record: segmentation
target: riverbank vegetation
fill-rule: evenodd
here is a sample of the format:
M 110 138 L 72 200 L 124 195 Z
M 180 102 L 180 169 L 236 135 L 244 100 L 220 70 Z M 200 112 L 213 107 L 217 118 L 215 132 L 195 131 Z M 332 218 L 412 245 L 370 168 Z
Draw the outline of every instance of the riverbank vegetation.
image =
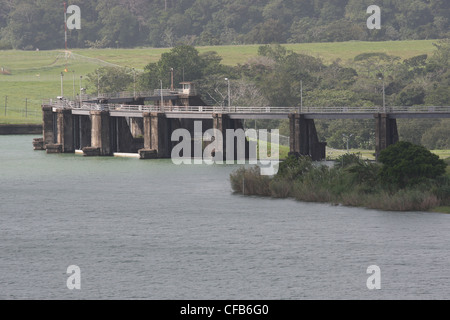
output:
M 423 147 L 406 142 L 400 142 L 382 151 L 378 163 L 363 160 L 358 156 L 349 154 L 342 156 L 336 161 L 334 166 L 330 166 L 314 163 L 307 157 L 298 158 L 291 156 L 281 163 L 278 174 L 273 177 L 261 176 L 258 167 L 248 168 L 242 167 L 231 174 L 230 178 L 232 190 L 238 194 L 264 196 L 276 198 L 293 198 L 300 201 L 329 203 L 337 205 L 352 206 L 391 211 L 425 211 L 442 206 L 450 206 L 450 175 L 448 170 L 449 160 L 443 161 Z

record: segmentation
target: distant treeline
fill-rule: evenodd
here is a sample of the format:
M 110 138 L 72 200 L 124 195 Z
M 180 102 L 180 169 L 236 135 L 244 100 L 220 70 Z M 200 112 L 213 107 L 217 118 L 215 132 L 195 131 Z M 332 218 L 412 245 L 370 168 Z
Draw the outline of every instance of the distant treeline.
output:
M 70 48 L 101 47 L 134 47 L 138 46 L 171 47 L 181 44 L 198 45 L 252 44 L 318 42 L 361 40 L 379 41 L 384 40 L 437 39 L 449 37 L 450 15 L 450 4 L 448 0 L 249 0 L 101 0 L 97 1 L 83 0 L 71 0 L 66 4 L 79 6 L 81 10 L 81 30 L 70 31 L 68 40 Z M 64 47 L 64 11 L 63 0 L 0 0 L 0 49 L 55 49 Z M 367 7 L 375 4 L 381 8 L 381 30 L 369 30 L 365 24 L 368 18 Z

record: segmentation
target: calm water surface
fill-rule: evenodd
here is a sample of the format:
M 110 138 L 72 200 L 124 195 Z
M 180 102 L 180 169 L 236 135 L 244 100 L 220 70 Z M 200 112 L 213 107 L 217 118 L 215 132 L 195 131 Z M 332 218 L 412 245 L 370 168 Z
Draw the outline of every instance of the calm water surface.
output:
M 387 212 L 235 195 L 231 193 L 229 176 L 236 166 L 175 166 L 170 161 L 142 161 L 135 159 L 103 158 L 85 158 L 75 155 L 48 155 L 44 152 L 32 150 L 32 136 L 0 136 L 0 299 L 407 299 L 448 299 L 450 295 L 450 215 L 433 213 Z M 66 270 L 71 264 L 81 267 L 81 290 L 68 291 Z M 368 290 L 366 270 L 372 264 L 381 268 L 381 290 Z

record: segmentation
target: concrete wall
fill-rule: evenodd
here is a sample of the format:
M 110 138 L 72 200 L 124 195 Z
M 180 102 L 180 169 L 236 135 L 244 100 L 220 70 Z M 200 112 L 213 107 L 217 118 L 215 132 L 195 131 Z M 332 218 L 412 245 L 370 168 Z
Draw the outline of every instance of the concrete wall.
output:
M 28 125 L 24 124 L 26 125 L 0 125 L 0 135 L 24 135 L 37 134 L 41 134 L 43 130 L 43 126 L 41 125 Z

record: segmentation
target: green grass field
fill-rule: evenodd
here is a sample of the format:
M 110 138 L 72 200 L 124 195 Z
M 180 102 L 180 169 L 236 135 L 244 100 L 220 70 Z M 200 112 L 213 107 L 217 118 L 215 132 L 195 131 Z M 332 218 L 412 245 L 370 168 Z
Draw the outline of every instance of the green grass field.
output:
M 314 56 L 322 58 L 327 64 L 339 58 L 344 62 L 351 60 L 360 53 L 382 52 L 392 55 L 398 56 L 405 59 L 422 54 L 432 54 L 434 47 L 432 44 L 435 40 L 413 40 L 411 41 L 366 42 L 354 41 L 347 42 L 319 43 L 287 44 L 283 45 L 288 49 L 298 53 L 308 54 Z M 132 67 L 143 69 L 150 62 L 155 62 L 159 60 L 161 54 L 170 50 L 166 48 L 151 49 L 147 48 L 138 48 L 134 49 L 102 49 L 74 50 L 75 53 L 121 65 L 132 65 Z M 260 45 L 239 45 L 235 46 L 211 46 L 197 47 L 200 53 L 211 51 L 216 51 L 223 59 L 223 64 L 228 65 L 235 65 L 244 63 L 249 59 L 257 55 Z
M 64 96 L 71 97 L 79 91 L 80 85 L 80 76 L 84 77 L 107 63 L 142 70 L 148 63 L 158 61 L 162 53 L 169 51 L 171 49 L 137 48 L 135 49 L 95 49 L 73 50 L 74 54 L 67 58 L 62 50 L 44 51 L 0 51 L 0 66 L 11 72 L 11 76 L 0 74 L 0 124 L 40 123 L 41 119 L 40 108 L 42 101 L 60 95 L 61 72 L 66 68 L 70 71 L 64 74 Z M 396 55 L 404 59 L 421 54 L 430 54 L 434 51 L 433 40 L 422 40 L 418 41 L 360 42 L 289 44 L 285 46 L 295 52 L 308 54 L 322 58 L 327 64 L 339 58 L 346 64 L 358 54 L 366 52 L 384 52 L 392 55 Z M 198 47 L 199 52 L 216 51 L 223 59 L 223 63 L 227 65 L 235 65 L 245 63 L 248 59 L 257 55 L 259 45 L 244 45 L 242 46 L 228 46 Z

